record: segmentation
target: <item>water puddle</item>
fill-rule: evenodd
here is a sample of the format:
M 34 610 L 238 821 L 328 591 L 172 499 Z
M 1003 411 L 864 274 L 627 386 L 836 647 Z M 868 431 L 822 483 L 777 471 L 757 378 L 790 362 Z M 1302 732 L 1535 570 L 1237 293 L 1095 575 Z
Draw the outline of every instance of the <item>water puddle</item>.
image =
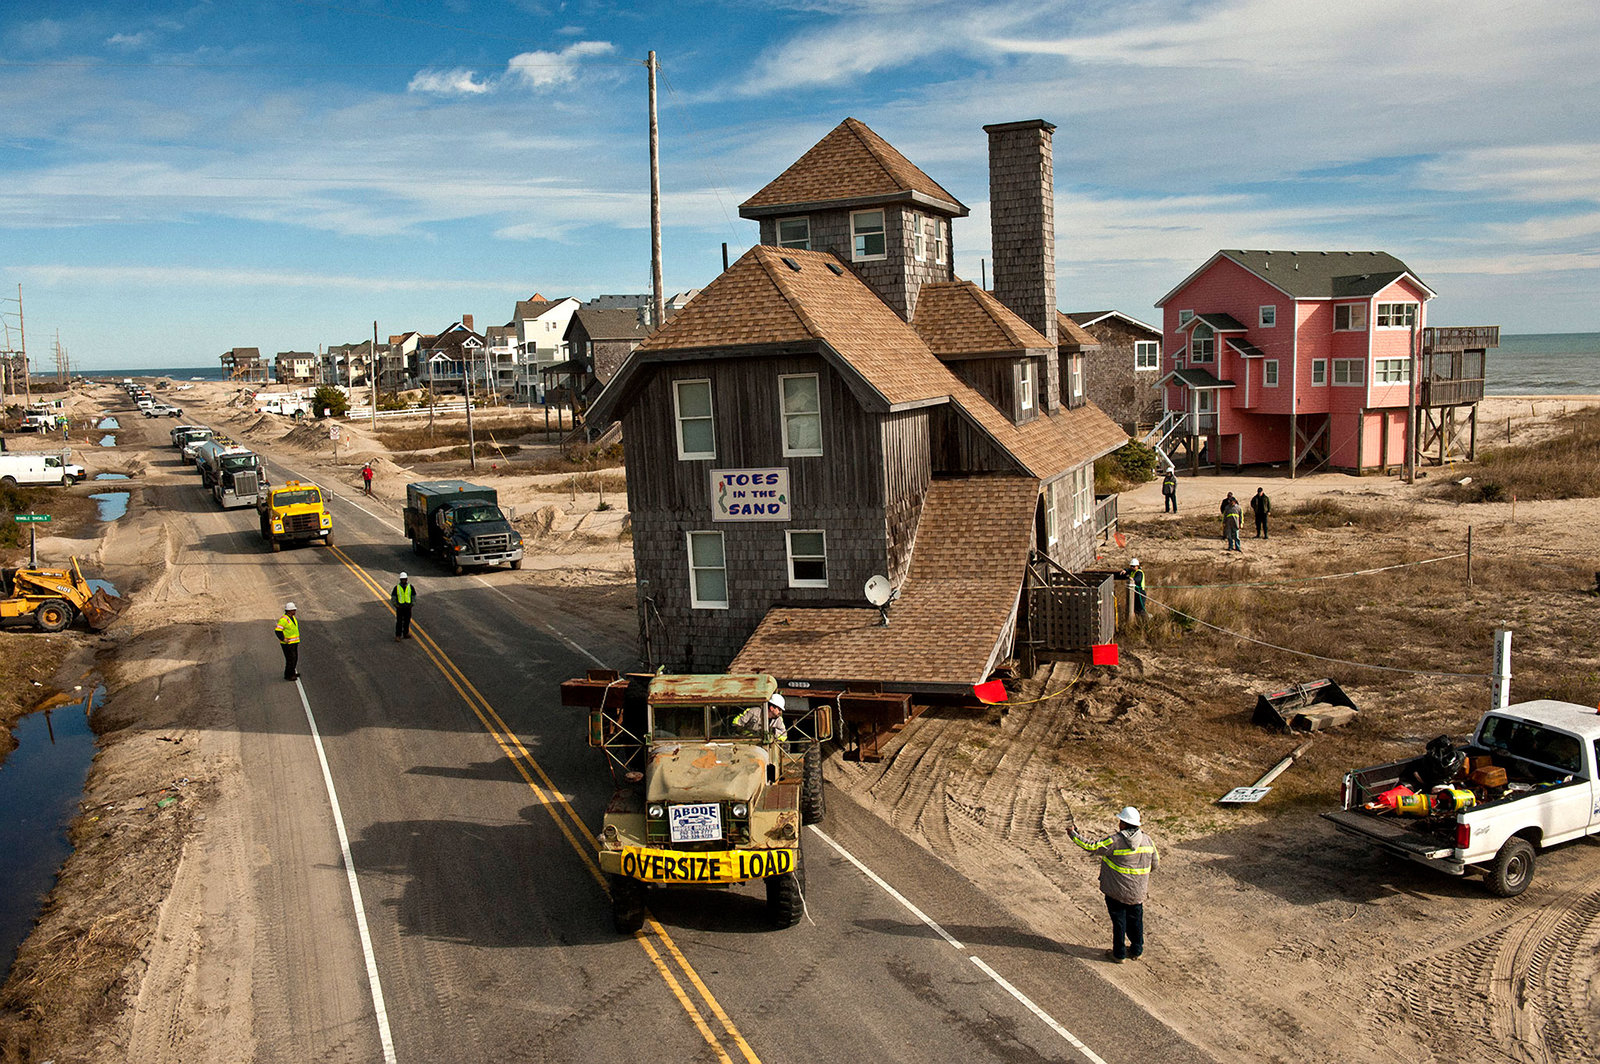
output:
M 120 429 L 120 424 L 117 418 L 108 416 L 104 418 L 97 424 L 97 428 L 103 430 Z
M 129 475 L 123 473 L 104 472 L 95 474 L 93 479 L 97 481 L 104 480 L 126 480 L 131 479 Z
M 97 684 L 91 690 L 60 695 L 20 720 L 12 731 L 19 745 L 0 766 L 0 808 L 7 812 L 0 820 L 0 980 L 9 971 L 19 945 L 31 929 L 45 895 L 52 889 L 58 869 L 72 850 L 65 829 L 76 812 L 96 744 L 89 724 L 90 714 L 104 703 L 105 687 Z
M 105 522 L 113 521 L 125 515 L 129 505 L 130 493 L 125 491 L 90 494 L 90 498 L 95 501 L 98 507 L 98 520 Z
M 102 589 L 106 591 L 109 595 L 120 598 L 120 593 L 113 583 L 104 579 L 92 578 L 86 578 L 86 583 L 91 587 L 91 593 L 95 590 Z
M 116 446 L 117 439 L 115 435 L 108 434 L 102 437 L 99 442 L 99 446 L 106 447 L 112 447 Z

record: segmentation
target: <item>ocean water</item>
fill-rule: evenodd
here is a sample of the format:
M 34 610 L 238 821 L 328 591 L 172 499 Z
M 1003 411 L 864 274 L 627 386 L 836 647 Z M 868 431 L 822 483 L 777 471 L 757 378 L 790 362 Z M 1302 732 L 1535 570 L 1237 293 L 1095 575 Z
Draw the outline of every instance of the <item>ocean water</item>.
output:
M 1502 334 L 1500 348 L 1488 351 L 1485 388 L 1487 395 L 1600 394 L 1600 332 L 1552 334 Z
M 220 363 L 216 365 L 196 367 L 136 368 L 73 370 L 74 374 L 94 379 L 109 379 L 119 382 L 125 378 L 168 377 L 178 381 L 198 380 L 215 381 L 226 379 Z

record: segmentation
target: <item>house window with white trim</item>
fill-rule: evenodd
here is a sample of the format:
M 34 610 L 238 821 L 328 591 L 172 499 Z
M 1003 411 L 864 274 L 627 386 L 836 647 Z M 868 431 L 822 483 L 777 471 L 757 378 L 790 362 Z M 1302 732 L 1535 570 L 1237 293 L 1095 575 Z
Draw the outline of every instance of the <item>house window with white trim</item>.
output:
M 1179 310 L 1179 324 L 1180 328 L 1188 323 L 1194 316 L 1193 309 Z
M 1364 331 L 1366 327 L 1366 304 L 1341 304 L 1334 307 L 1335 318 L 1334 327 L 1335 331 Z
M 1035 377 L 1035 368 L 1032 360 L 1028 359 L 1021 362 L 1018 368 L 1019 386 L 1019 409 L 1025 413 L 1034 409 L 1036 384 Z
M 1327 382 L 1327 359 L 1313 359 L 1311 363 L 1311 377 L 1310 382 L 1312 386 L 1325 386 Z
M 1072 399 L 1081 399 L 1084 394 L 1084 374 L 1083 367 L 1084 357 L 1079 354 L 1072 356 L 1069 360 L 1068 372 L 1069 380 L 1069 394 Z
M 922 217 L 914 212 L 911 216 L 911 226 L 913 230 L 913 260 L 920 262 L 926 258 L 927 243 L 925 239 L 925 233 Z
M 729 607 L 727 576 L 722 532 L 692 532 L 687 533 L 691 604 L 695 609 L 725 609 Z
M 1277 388 L 1279 384 L 1279 361 L 1274 359 L 1264 360 L 1263 367 L 1263 387 Z
M 885 212 L 881 210 L 854 212 L 850 215 L 853 253 L 853 261 L 880 260 L 886 258 Z
M 946 264 L 947 258 L 944 223 L 942 219 L 936 217 L 929 220 L 930 241 L 932 246 L 934 260 L 936 264 Z
M 1045 505 L 1044 514 L 1047 552 L 1053 551 L 1059 540 L 1059 523 L 1058 514 L 1060 481 L 1056 481 L 1046 486 L 1044 490 L 1044 501 Z
M 820 530 L 791 531 L 786 533 L 789 575 L 789 586 L 826 588 L 828 584 L 825 533 Z
M 1094 512 L 1093 479 L 1093 463 L 1073 470 L 1073 527 L 1078 527 L 1091 520 Z
M 711 388 L 709 379 L 673 381 L 674 402 L 677 431 L 678 455 L 680 460 L 707 459 L 716 457 Z
M 1134 367 L 1135 371 L 1160 369 L 1160 348 L 1159 341 L 1134 341 Z
M 1375 360 L 1373 378 L 1374 382 L 1388 383 L 1409 382 L 1411 378 L 1409 358 L 1386 358 Z
M 783 452 L 785 456 L 816 456 L 822 454 L 820 394 L 818 374 L 798 374 L 794 375 L 779 375 L 780 401 L 782 416 Z
M 1197 365 L 1204 364 L 1210 364 L 1215 362 L 1215 338 L 1213 329 L 1204 323 L 1195 325 L 1192 331 L 1189 348 L 1191 364 Z
M 1336 386 L 1351 385 L 1360 385 L 1364 383 L 1365 360 L 1361 359 L 1333 359 L 1333 382 Z
M 810 236 L 809 217 L 779 219 L 777 223 L 777 235 L 779 247 L 810 250 Z
M 1376 323 L 1378 327 L 1409 327 L 1415 324 L 1418 307 L 1417 303 L 1379 303 L 1376 307 Z
M 1259 308 L 1259 315 L 1258 322 L 1260 328 L 1268 328 L 1275 327 L 1276 323 L 1276 313 L 1277 309 L 1276 305 L 1261 305 Z

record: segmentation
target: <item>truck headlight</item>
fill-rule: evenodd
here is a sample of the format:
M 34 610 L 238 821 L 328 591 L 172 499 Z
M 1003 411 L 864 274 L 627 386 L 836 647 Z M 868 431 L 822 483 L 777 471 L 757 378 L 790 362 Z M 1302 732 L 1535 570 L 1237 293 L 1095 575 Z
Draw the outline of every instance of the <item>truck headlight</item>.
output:
M 663 806 L 659 804 L 651 804 L 647 809 L 647 816 L 651 819 L 661 819 L 665 816 L 665 811 Z
M 281 533 L 283 530 L 283 524 L 281 520 L 273 520 L 272 527 L 273 531 Z
M 326 528 L 331 526 L 331 515 L 324 513 L 320 516 L 320 521 L 321 527 Z
M 749 809 L 747 804 L 743 802 L 733 804 L 731 808 L 731 814 L 736 819 L 744 819 L 748 817 Z
M 458 544 L 453 544 L 453 550 L 457 552 L 461 552 L 466 550 L 467 546 L 464 544 Z

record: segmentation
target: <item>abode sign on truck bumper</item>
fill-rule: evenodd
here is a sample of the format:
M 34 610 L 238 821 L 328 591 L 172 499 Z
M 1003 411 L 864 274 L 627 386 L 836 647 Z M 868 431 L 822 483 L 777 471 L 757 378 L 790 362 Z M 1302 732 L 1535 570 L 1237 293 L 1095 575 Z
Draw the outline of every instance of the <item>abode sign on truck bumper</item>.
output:
M 710 484 L 713 519 L 720 521 L 788 521 L 790 517 L 789 469 L 783 467 L 774 468 L 710 470 Z

